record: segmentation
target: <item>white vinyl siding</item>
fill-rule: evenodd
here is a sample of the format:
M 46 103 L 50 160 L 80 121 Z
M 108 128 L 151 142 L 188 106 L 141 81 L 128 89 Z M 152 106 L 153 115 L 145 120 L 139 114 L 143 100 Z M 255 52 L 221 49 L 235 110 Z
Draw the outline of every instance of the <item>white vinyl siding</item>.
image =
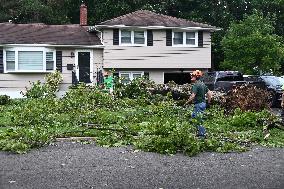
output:
M 147 32 L 142 30 L 137 31 L 135 30 L 120 30 L 119 44 L 123 46 L 146 46 L 147 34 Z
M 185 32 L 179 31 L 175 31 L 174 30 L 172 39 L 173 41 L 173 46 L 184 47 L 182 46 L 197 47 L 198 45 L 198 32 Z
M 211 67 L 211 39 L 210 32 L 203 32 L 203 48 L 200 48 L 188 46 L 182 46 L 178 47 L 174 46 L 166 46 L 166 31 L 161 29 L 162 30 L 153 30 L 153 40 L 154 46 L 146 46 L 135 48 L 132 46 L 119 46 L 113 45 L 113 29 L 105 29 L 103 32 L 103 41 L 105 46 L 104 51 L 104 69 L 114 69 L 120 71 L 124 71 L 120 69 L 129 69 L 127 70 L 136 69 L 142 69 L 139 71 L 143 71 L 143 69 L 161 69 L 165 68 L 170 69 L 182 69 L 180 68 L 189 69 L 207 69 Z
M 14 48 L 10 48 L 4 49 L 4 71 L 5 73 L 10 72 L 45 72 L 55 70 L 55 50 L 47 48 L 39 47 L 16 47 Z
M 23 71 L 19 74 L 14 71 L 7 71 L 3 74 L 0 74 L 0 94 L 6 94 L 13 98 L 21 98 L 24 96 L 19 92 L 27 90 L 25 87 L 31 87 L 30 82 L 34 82 L 39 80 L 44 83 L 44 79 L 47 73 L 43 72 L 29 72 Z M 57 48 L 56 50 L 62 52 L 62 74 L 63 80 L 60 86 L 60 90 L 57 94 L 60 98 L 65 93 L 72 84 L 72 70 L 67 70 L 67 65 L 70 64 L 75 65 L 75 57 L 71 57 L 70 54 L 75 53 L 74 46 L 69 48 Z M 93 55 L 93 65 L 92 72 L 96 75 L 98 71 L 102 69 L 103 53 L 103 49 L 94 49 L 90 50 Z M 3 48 L 3 60 L 6 57 L 5 50 L 7 54 L 8 48 Z M 53 60 L 56 61 L 56 54 L 54 51 L 53 56 Z M 45 49 L 49 51 L 53 49 L 49 48 Z M 28 50 L 37 50 L 35 48 Z M 5 61 L 4 63 L 4 69 L 5 67 Z M 51 72 L 53 71 L 48 71 Z

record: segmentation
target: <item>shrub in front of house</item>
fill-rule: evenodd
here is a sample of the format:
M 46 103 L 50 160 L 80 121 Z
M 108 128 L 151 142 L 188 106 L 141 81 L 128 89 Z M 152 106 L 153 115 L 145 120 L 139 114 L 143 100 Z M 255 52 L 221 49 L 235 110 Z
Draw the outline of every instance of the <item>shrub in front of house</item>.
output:
M 10 101 L 10 97 L 7 95 L 0 95 L 0 105 L 4 105 L 9 103 Z
M 21 91 L 21 93 L 24 97 L 31 98 L 43 98 L 48 97 L 55 98 L 56 96 L 56 92 L 60 91 L 59 90 L 59 86 L 63 79 L 62 80 L 62 76 L 60 72 L 57 71 L 52 73 L 47 74 L 45 78 L 45 82 L 43 83 L 40 81 L 30 82 L 31 87 L 25 87 L 26 89 L 26 91 Z

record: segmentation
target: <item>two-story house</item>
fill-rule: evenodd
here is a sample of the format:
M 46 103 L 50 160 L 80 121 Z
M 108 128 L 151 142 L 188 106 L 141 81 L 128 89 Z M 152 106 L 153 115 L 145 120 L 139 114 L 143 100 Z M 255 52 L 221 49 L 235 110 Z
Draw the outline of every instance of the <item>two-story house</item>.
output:
M 187 20 L 154 13 L 149 11 L 141 10 L 103 22 L 95 26 L 87 26 L 87 8 L 84 4 L 80 8 L 80 25 L 57 25 L 0 23 L 0 94 L 6 94 L 12 97 L 21 97 L 20 91 L 25 90 L 25 86 L 29 86 L 29 81 L 43 80 L 46 73 L 52 72 L 56 70 L 62 71 L 63 81 L 60 91 L 66 91 L 69 86 L 76 81 L 95 84 L 100 80 L 102 73 L 112 70 L 126 82 L 136 77 L 147 75 L 149 78 L 157 83 L 165 83 L 171 80 L 181 83 L 190 82 L 188 73 L 195 69 L 206 70 L 211 67 L 211 42 L 210 33 L 218 30 L 215 27 L 205 24 L 198 23 Z
M 103 22 L 95 26 L 95 29 L 102 32 L 101 38 L 104 46 L 103 61 L 103 67 L 107 70 L 114 69 L 119 75 L 130 80 L 136 77 L 147 74 L 149 78 L 157 83 L 166 83 L 171 80 L 181 83 L 190 82 L 190 78 L 187 73 L 195 69 L 206 70 L 211 67 L 211 39 L 210 35 L 216 28 L 206 24 L 197 23 L 187 20 L 159 14 L 144 10 L 139 10 L 129 14 Z

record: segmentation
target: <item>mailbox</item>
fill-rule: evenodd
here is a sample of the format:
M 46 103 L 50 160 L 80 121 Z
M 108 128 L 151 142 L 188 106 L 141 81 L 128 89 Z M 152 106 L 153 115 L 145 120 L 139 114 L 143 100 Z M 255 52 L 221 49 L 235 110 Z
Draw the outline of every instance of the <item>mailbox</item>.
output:
M 67 64 L 67 70 L 73 70 L 74 65 L 72 64 Z

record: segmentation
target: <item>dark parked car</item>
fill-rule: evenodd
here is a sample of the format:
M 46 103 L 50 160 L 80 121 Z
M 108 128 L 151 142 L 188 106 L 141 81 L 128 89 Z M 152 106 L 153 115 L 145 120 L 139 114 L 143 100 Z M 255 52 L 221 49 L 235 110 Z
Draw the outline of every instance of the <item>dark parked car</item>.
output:
M 280 107 L 281 103 L 283 90 L 282 88 L 282 84 L 279 78 L 275 76 L 261 76 L 260 78 L 265 82 L 267 89 L 267 90 L 272 92 L 272 107 Z
M 233 88 L 232 87 L 236 85 L 240 85 L 246 83 L 244 80 L 242 73 L 241 73 L 237 71 L 217 71 L 213 72 L 206 72 L 203 78 L 204 83 L 207 85 L 210 90 L 224 91 L 226 92 Z

